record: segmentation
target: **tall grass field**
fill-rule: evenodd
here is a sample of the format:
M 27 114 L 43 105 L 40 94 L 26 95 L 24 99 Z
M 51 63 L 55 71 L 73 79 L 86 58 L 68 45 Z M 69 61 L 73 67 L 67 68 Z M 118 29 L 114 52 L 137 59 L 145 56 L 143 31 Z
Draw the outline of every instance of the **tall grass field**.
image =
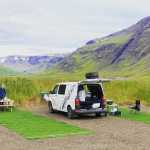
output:
M 148 105 L 150 105 L 150 80 L 146 80 L 140 79 L 142 80 L 135 79 L 137 80 L 129 79 L 131 80 L 119 81 L 113 81 L 110 83 L 105 83 L 104 88 L 105 93 L 106 97 L 107 98 L 112 99 L 117 102 L 121 104 L 127 104 L 133 102 L 137 99 L 141 100 L 143 104 Z
M 34 79 L 22 77 L 10 77 L 6 78 L 1 78 L 0 80 L 0 84 L 4 84 L 7 92 L 7 97 L 14 100 L 16 104 L 21 104 L 22 106 L 25 102 L 33 100 L 35 101 L 39 101 L 40 96 L 40 92 L 43 91 L 48 90 L 54 85 L 55 81 L 49 80 L 45 79 L 47 80 Z
M 0 78 L 0 84 L 4 84 L 6 88 L 7 92 L 7 97 L 14 100 L 18 104 L 23 104 L 28 101 L 39 101 L 40 99 L 40 92 L 44 91 L 48 91 L 52 89 L 55 84 L 55 83 L 65 81 L 77 81 L 83 79 L 83 78 L 78 76 L 74 77 L 70 75 L 63 75 L 57 76 L 59 75 L 55 76 L 44 76 L 32 77 L 34 76 L 28 77 L 10 77 Z M 121 81 L 114 81 L 106 83 L 103 84 L 106 99 L 111 99 L 121 104 L 127 104 L 132 102 L 136 99 L 140 99 L 144 104 L 149 105 L 150 105 L 150 78 L 148 77 L 146 78 L 137 78 Z M 62 77 L 64 78 L 60 78 L 60 76 Z

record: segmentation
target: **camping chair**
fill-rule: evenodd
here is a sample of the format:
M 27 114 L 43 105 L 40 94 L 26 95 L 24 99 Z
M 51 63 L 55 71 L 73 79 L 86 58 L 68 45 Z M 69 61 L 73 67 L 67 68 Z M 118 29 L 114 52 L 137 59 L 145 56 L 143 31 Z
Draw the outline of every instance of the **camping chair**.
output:
M 140 100 L 136 100 L 134 105 L 129 106 L 129 108 L 132 112 L 136 113 L 141 111 L 141 104 Z

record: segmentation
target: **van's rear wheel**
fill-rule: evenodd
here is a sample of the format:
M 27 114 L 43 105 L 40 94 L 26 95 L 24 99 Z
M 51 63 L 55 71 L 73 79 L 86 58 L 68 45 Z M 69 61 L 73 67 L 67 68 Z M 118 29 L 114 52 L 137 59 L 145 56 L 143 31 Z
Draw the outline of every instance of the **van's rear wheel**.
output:
M 54 110 L 51 102 L 49 100 L 48 105 L 49 113 L 54 113 Z
M 74 114 L 71 107 L 69 105 L 67 108 L 67 116 L 69 119 L 73 119 L 74 118 Z

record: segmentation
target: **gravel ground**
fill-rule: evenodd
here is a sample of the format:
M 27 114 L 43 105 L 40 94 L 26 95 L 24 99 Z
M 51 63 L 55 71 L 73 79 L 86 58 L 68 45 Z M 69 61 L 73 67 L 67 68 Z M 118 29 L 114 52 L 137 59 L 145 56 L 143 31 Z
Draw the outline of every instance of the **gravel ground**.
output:
M 114 117 L 100 118 L 90 117 L 92 116 L 87 117 L 83 117 L 79 119 L 71 120 L 67 119 L 63 114 L 54 114 L 50 115 L 47 110 L 49 110 L 44 106 L 32 109 L 35 113 L 39 114 L 53 118 L 78 126 L 82 128 L 85 128 L 95 132 L 93 135 L 71 136 L 64 137 L 58 138 L 47 139 L 37 140 L 30 141 L 23 138 L 16 134 L 11 132 L 7 129 L 1 126 L 0 127 L 0 149 L 11 150 L 149 150 L 150 148 L 150 126 L 145 124 L 131 121 L 124 120 Z

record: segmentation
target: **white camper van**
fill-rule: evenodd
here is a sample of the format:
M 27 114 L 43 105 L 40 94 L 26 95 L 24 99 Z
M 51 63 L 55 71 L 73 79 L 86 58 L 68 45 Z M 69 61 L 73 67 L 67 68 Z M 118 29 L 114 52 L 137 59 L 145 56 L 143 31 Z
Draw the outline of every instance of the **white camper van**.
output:
M 74 116 L 78 116 L 82 114 L 89 114 L 93 113 L 97 115 L 95 116 L 99 116 L 102 114 L 107 117 L 107 113 L 105 109 L 104 102 L 104 95 L 103 93 L 102 82 L 105 81 L 98 78 L 90 79 L 92 78 L 85 79 L 87 80 L 76 82 L 69 82 L 59 83 L 55 85 L 52 91 L 44 98 L 48 103 L 49 112 L 52 113 L 56 111 L 59 111 L 66 112 L 68 116 L 68 118 L 73 118 Z

